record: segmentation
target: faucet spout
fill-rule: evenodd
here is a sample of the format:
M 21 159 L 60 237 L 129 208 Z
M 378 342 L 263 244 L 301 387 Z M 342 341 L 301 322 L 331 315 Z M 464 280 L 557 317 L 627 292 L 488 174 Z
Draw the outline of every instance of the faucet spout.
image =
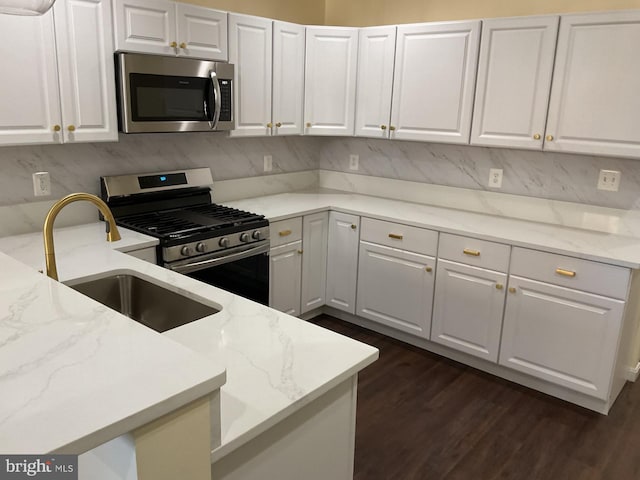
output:
M 120 240 L 121 238 L 112 213 L 106 203 L 98 197 L 94 195 L 86 193 L 75 193 L 66 196 L 54 204 L 49 211 L 45 220 L 43 230 L 46 267 L 46 272 L 49 277 L 55 280 L 58 280 L 53 234 L 53 228 L 55 219 L 60 211 L 68 204 L 78 201 L 87 201 L 95 205 L 100 211 L 104 217 L 108 225 L 107 236 L 107 241 L 112 242 Z

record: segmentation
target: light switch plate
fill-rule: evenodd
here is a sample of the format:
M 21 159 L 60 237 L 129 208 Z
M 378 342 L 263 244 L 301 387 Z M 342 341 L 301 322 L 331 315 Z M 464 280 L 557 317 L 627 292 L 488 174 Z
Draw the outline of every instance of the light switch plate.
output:
M 503 169 L 499 169 L 493 168 L 490 171 L 488 186 L 492 188 L 501 188 L 502 186 L 503 173 Z
M 272 155 L 264 155 L 264 172 L 268 172 L 272 171 Z
M 598 190 L 613 191 L 618 191 L 621 177 L 621 172 L 613 170 L 600 170 L 599 180 L 597 186 Z
M 47 196 L 51 195 L 51 185 L 49 172 L 37 172 L 32 175 L 34 194 L 36 196 Z
M 349 166 L 350 170 L 358 171 L 359 167 L 359 155 L 353 154 L 349 156 Z

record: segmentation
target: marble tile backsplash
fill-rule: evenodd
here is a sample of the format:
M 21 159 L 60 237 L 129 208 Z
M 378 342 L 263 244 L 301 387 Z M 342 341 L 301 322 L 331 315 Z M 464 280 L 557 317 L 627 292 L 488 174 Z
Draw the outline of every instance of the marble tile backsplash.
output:
M 273 174 L 321 169 L 481 190 L 486 190 L 624 209 L 640 209 L 640 160 L 535 152 L 520 150 L 343 137 L 308 137 L 230 138 L 220 135 L 186 133 L 168 134 L 121 135 L 119 143 L 103 143 L 10 147 L 0 147 L 0 206 L 14 205 L 61 197 L 71 192 L 82 191 L 98 193 L 98 176 L 207 166 L 212 169 L 214 181 L 268 175 L 263 172 L 263 158 L 266 153 L 273 156 Z M 623 174 L 619 192 L 606 192 L 595 189 L 600 169 L 620 170 Z M 37 171 L 51 172 L 52 197 L 33 197 L 31 174 Z M 494 190 L 487 187 L 490 167 L 504 169 L 503 189 Z M 359 154 L 359 171 L 349 171 L 349 154 Z
M 337 137 L 326 140 L 322 145 L 319 165 L 321 169 L 413 181 L 480 190 L 484 190 L 625 209 L 640 208 L 640 160 L 568 154 L 561 154 L 499 148 L 492 148 L 371 139 Z M 595 189 L 600 169 L 618 170 L 623 173 L 619 192 L 608 192 Z M 500 168 L 504 170 L 502 189 L 492 189 L 487 186 L 490 168 Z M 359 154 L 359 171 L 349 171 L 349 154 Z
M 185 168 L 210 167 L 215 181 L 266 175 L 263 171 L 264 155 L 269 154 L 273 156 L 273 170 L 269 174 L 286 173 L 318 169 L 319 150 L 324 139 L 304 137 L 251 138 L 237 139 L 215 134 L 184 133 L 180 134 L 160 134 L 120 135 L 119 143 L 100 143 L 7 147 L 0 147 L 0 206 L 40 201 L 50 198 L 59 198 L 69 193 L 81 191 L 99 194 L 99 176 L 104 175 L 115 175 Z M 51 173 L 52 197 L 33 197 L 32 172 L 47 171 Z

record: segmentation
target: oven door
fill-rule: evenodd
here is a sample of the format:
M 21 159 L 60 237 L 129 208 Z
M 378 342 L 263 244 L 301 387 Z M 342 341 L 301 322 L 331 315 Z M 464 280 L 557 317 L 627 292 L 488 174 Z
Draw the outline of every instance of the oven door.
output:
M 201 281 L 255 301 L 264 305 L 268 305 L 269 299 L 269 244 L 265 243 L 229 253 L 226 251 L 178 262 L 165 263 L 165 267 Z

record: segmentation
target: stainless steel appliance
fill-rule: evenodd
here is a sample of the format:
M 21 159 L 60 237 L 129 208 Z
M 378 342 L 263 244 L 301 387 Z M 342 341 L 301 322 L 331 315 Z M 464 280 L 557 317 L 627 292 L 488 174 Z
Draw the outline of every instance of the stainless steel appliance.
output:
M 234 68 L 233 64 L 194 59 L 127 53 L 120 52 L 115 55 L 117 75 L 119 125 L 121 132 L 132 133 L 201 131 L 220 131 L 234 129 L 233 104 Z
M 145 174 L 101 177 L 102 197 L 111 209 L 118 225 L 158 238 L 160 243 L 157 249 L 158 264 L 170 269 L 267 305 L 269 293 L 269 224 L 267 219 L 263 216 L 212 203 L 211 192 L 212 177 L 209 168 L 194 169 Z

